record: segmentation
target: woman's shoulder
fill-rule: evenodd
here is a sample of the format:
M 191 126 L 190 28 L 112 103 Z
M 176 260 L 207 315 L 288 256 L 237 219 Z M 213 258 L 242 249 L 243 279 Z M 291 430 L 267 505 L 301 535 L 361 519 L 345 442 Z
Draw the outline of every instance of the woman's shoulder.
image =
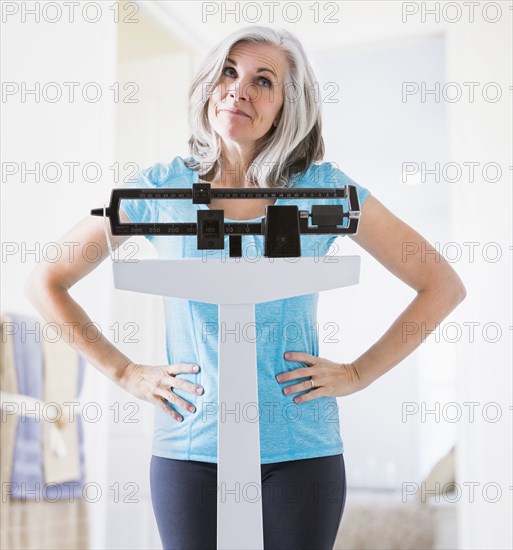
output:
M 299 178 L 292 178 L 297 184 L 298 186 L 309 187 L 337 187 L 350 181 L 345 181 L 348 176 L 342 172 L 334 162 L 324 161 L 311 163 L 305 172 Z
M 356 188 L 361 205 L 371 193 L 369 189 L 361 185 L 340 169 L 336 162 L 326 161 L 324 162 L 312 163 L 302 177 L 296 180 L 295 186 L 300 187 L 340 188 L 346 185 L 351 185 Z
M 159 161 L 145 168 L 140 172 L 141 176 L 145 178 L 150 185 L 156 187 L 181 187 L 190 176 L 190 170 L 185 164 L 185 160 L 180 156 L 175 156 L 171 161 L 165 162 Z

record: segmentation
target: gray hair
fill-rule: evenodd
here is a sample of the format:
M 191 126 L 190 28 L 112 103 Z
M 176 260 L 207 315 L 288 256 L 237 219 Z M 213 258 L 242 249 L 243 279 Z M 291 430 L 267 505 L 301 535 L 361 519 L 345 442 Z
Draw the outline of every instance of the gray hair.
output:
M 197 162 L 185 162 L 186 166 L 198 172 L 200 176 L 207 174 L 214 181 L 221 178 L 221 141 L 208 121 L 208 103 L 212 92 L 222 74 L 223 67 L 232 49 L 239 43 L 265 43 L 277 46 L 285 53 L 289 63 L 289 69 L 284 77 L 284 101 L 278 126 L 272 127 L 270 137 L 254 153 L 246 174 L 246 184 L 251 187 L 288 187 L 290 178 L 305 172 L 312 162 L 321 161 L 324 155 L 324 142 L 322 136 L 321 104 L 316 94 L 316 82 L 314 73 L 306 54 L 299 40 L 289 31 L 262 26 L 249 26 L 236 31 L 216 45 L 205 58 L 189 90 L 189 123 L 192 133 L 188 142 L 191 154 Z

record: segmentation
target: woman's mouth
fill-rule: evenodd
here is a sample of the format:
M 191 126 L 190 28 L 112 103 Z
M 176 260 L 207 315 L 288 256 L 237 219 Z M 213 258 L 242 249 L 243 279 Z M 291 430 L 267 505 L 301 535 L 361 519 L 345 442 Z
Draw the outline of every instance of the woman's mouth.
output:
M 227 109 L 221 109 L 221 112 L 223 112 L 227 114 L 232 116 L 243 117 L 249 118 L 249 115 L 246 114 L 239 111 L 239 112 Z

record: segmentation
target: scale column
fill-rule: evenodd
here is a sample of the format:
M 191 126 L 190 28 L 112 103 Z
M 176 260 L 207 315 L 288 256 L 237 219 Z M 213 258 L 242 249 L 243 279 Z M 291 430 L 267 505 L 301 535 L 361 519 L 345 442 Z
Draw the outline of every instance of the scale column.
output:
M 218 439 L 217 548 L 225 550 L 252 550 L 263 549 L 263 524 L 261 474 L 258 386 L 256 352 L 255 304 L 220 304 L 218 319 L 218 353 Z

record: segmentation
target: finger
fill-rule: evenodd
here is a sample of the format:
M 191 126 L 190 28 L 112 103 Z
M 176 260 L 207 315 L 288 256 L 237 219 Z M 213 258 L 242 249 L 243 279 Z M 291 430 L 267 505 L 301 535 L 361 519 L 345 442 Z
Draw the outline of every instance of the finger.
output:
M 298 396 L 293 399 L 294 402 L 298 404 L 310 401 L 317 398 L 322 397 L 324 394 L 322 388 L 316 388 L 318 389 L 313 389 L 310 391 L 302 395 Z
M 303 391 L 312 389 L 312 386 L 310 380 L 306 380 L 300 383 L 288 386 L 282 390 L 285 395 L 289 395 Z
M 186 401 L 176 394 L 176 393 L 162 389 L 157 389 L 155 393 L 163 397 L 177 406 L 181 407 L 181 408 L 190 412 L 195 412 L 196 410 L 194 405 Z
M 184 418 L 171 408 L 164 400 L 164 399 L 157 395 L 157 396 L 153 398 L 153 403 L 176 421 L 181 423 Z
M 204 387 L 200 386 L 183 379 L 177 377 L 173 375 L 168 375 L 161 381 L 161 385 L 165 388 L 174 387 L 193 393 L 197 395 L 202 395 L 204 392 Z
M 300 378 L 308 378 L 314 374 L 311 367 L 302 367 L 304 368 L 299 368 L 288 371 L 280 374 L 276 376 L 276 380 L 281 383 Z
M 176 374 L 186 372 L 199 372 L 199 366 L 194 363 L 179 363 L 175 364 L 166 366 L 166 372 L 172 374 Z
M 284 358 L 289 361 L 300 362 L 313 365 L 318 361 L 318 357 L 312 355 L 304 352 L 287 352 L 284 354 Z

